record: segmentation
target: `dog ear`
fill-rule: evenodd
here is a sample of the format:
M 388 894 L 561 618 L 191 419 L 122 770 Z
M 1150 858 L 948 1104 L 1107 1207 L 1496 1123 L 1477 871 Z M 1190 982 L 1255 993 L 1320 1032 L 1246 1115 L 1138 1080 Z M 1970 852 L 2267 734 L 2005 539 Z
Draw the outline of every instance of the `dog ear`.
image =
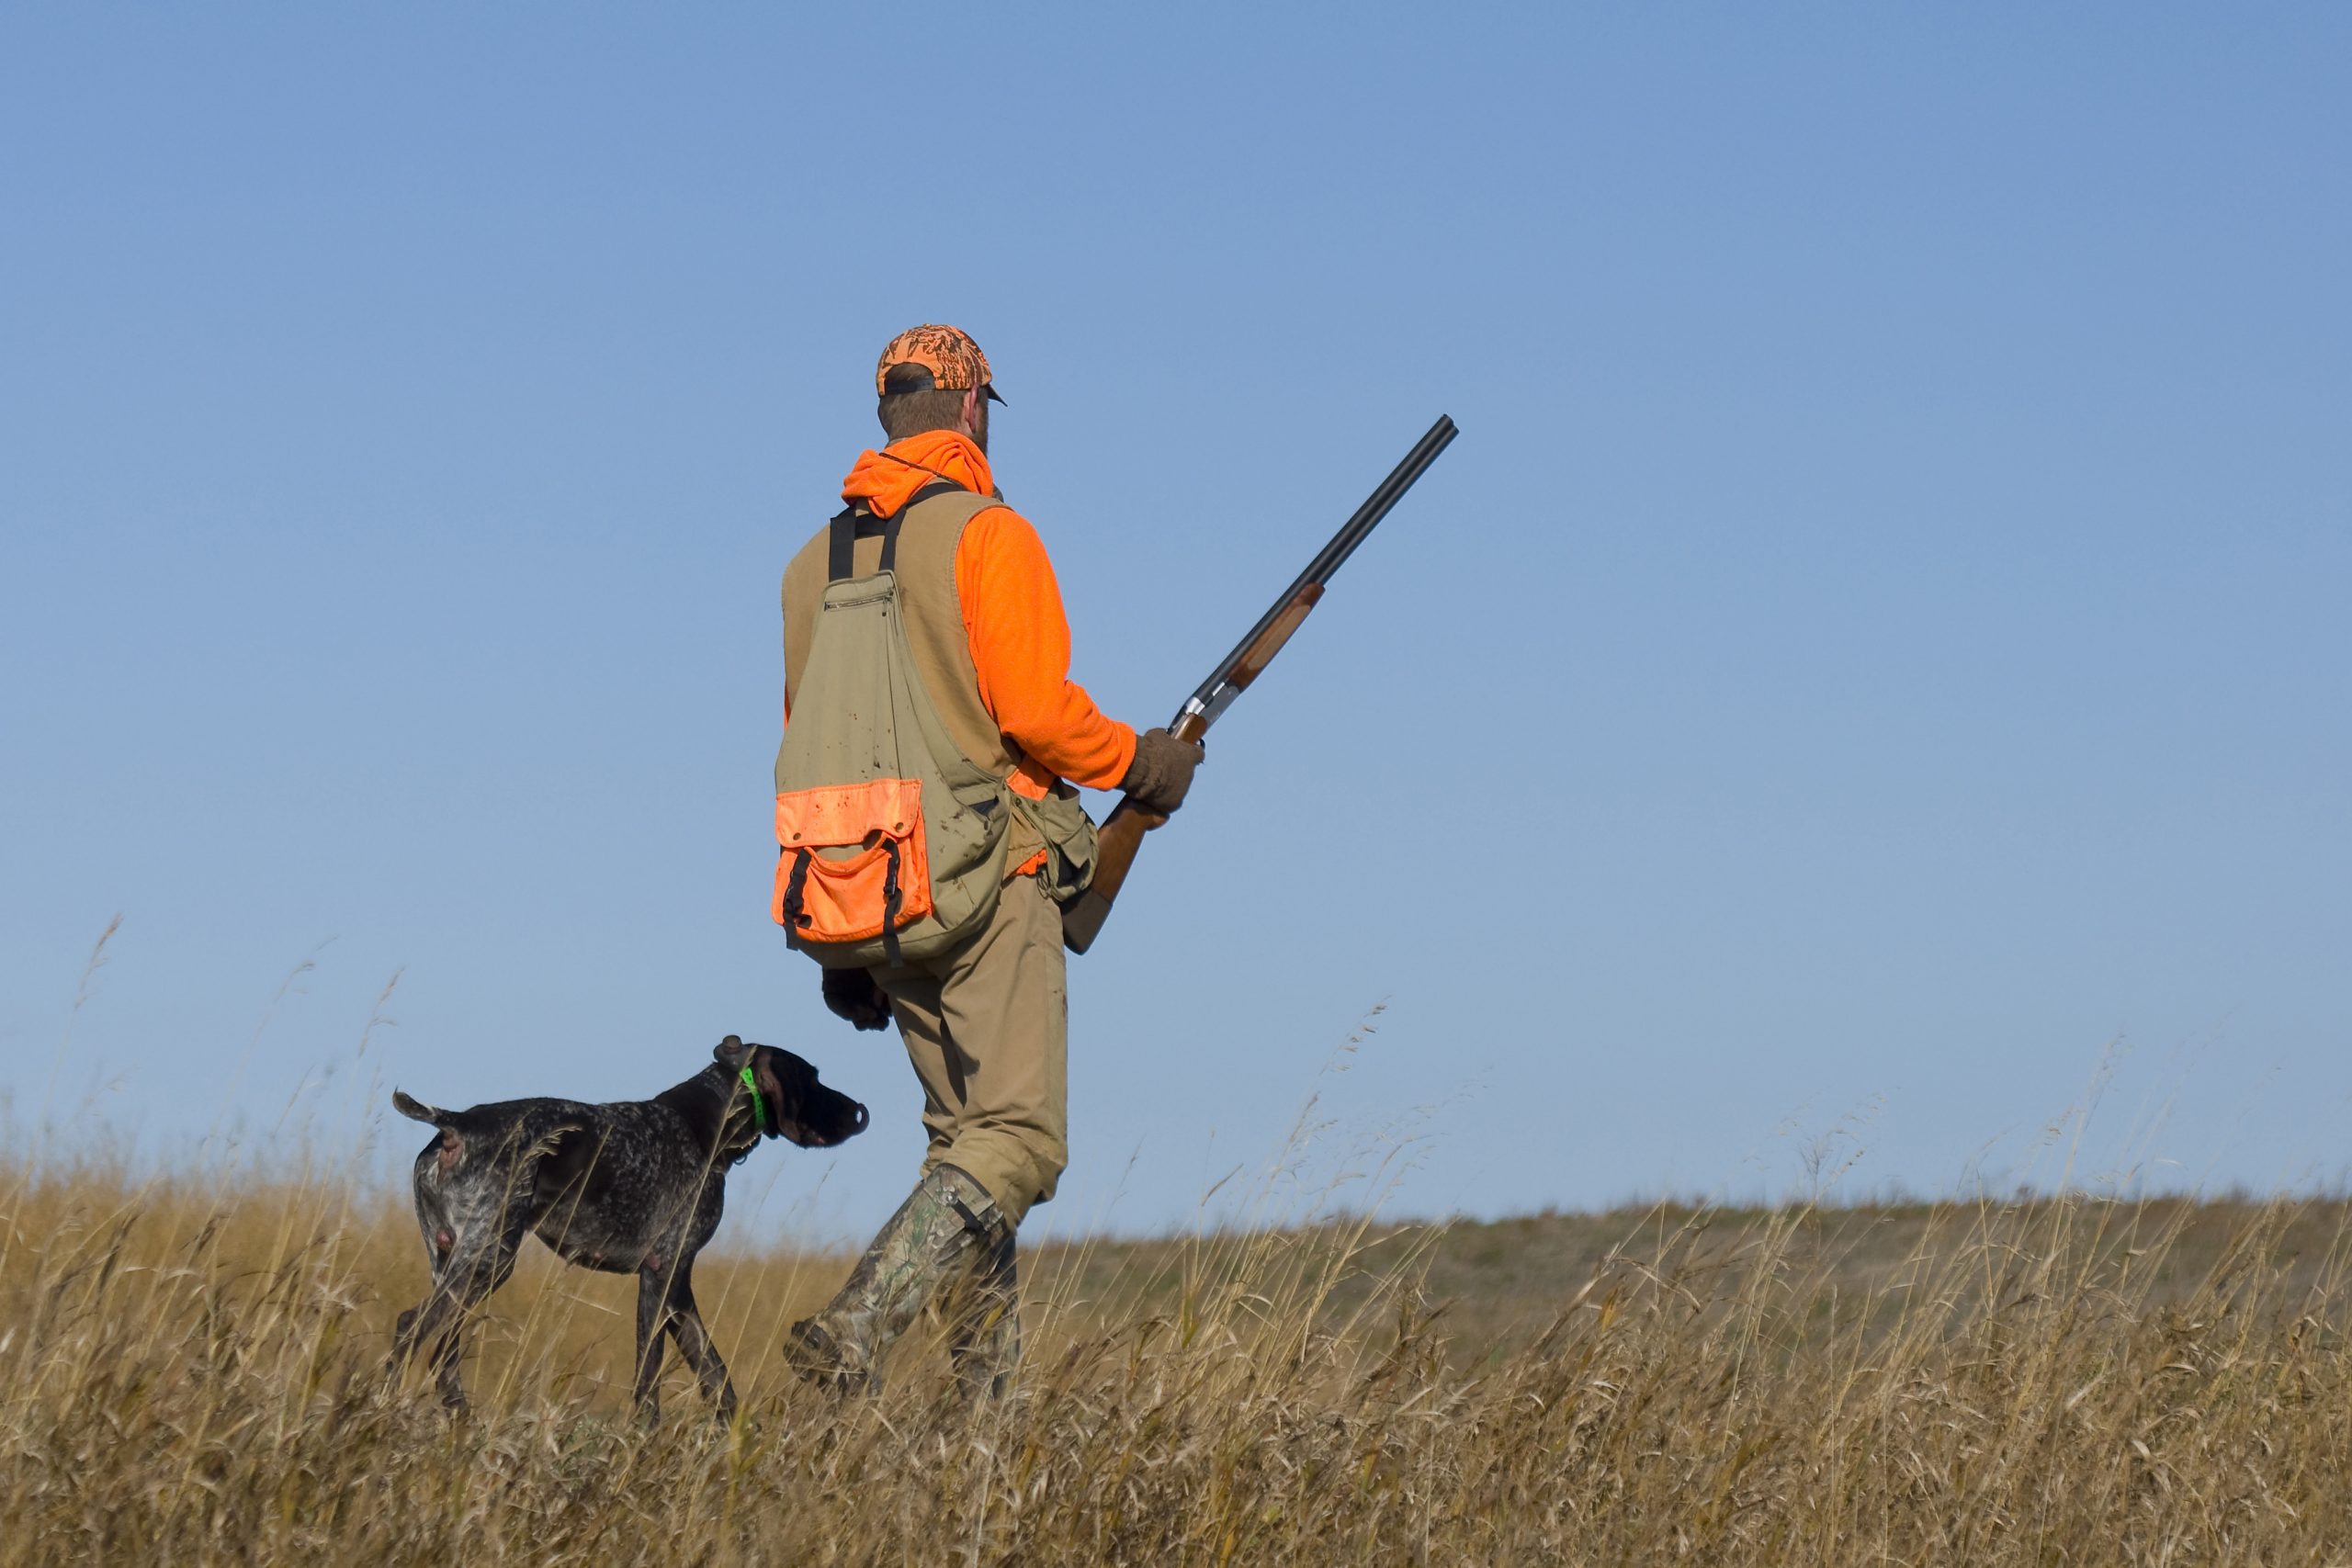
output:
M 745 1044 L 739 1036 L 730 1033 L 722 1040 L 714 1050 L 714 1060 L 732 1071 L 739 1070 L 752 1055 L 753 1048 Z
M 813 1071 L 790 1053 L 773 1048 L 756 1048 L 752 1058 L 755 1079 L 767 1100 L 775 1132 L 796 1143 L 799 1142 L 799 1113 L 807 1079 L 813 1078 Z

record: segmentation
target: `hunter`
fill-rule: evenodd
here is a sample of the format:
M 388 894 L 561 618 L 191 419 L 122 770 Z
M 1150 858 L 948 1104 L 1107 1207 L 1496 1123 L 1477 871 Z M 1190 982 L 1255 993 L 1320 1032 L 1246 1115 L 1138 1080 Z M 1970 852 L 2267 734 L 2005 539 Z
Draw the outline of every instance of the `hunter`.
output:
M 1182 804 L 1203 752 L 1162 729 L 1137 730 L 1107 717 L 1069 676 L 1069 631 L 1055 575 L 1036 529 L 1002 501 L 988 459 L 990 405 L 1001 403 L 981 349 L 958 328 L 924 324 L 893 338 L 876 364 L 877 415 L 888 444 L 860 455 L 842 488 L 843 509 L 795 555 L 783 578 L 786 724 L 776 768 L 778 859 L 773 911 L 792 944 L 818 959 L 828 1009 L 863 1031 L 897 1023 L 922 1093 L 927 1145 L 916 1188 L 875 1237 L 830 1305 L 790 1328 L 786 1350 L 802 1374 L 834 1388 L 873 1387 L 876 1358 L 933 1303 L 944 1307 L 958 1375 L 969 1389 L 1001 1391 L 1020 1353 L 1013 1235 L 1031 1207 L 1050 1200 L 1066 1162 L 1067 992 L 1060 905 L 1082 892 L 1094 858 L 1093 829 L 1071 785 L 1123 790 L 1162 817 Z

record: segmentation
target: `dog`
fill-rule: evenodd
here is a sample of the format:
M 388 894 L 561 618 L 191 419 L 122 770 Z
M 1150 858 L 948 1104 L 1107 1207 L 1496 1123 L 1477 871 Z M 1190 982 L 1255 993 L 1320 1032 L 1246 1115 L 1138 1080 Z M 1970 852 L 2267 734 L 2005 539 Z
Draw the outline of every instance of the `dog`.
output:
M 530 1098 L 445 1111 L 394 1090 L 395 1109 L 438 1130 L 414 1162 L 413 1201 L 433 1271 L 431 1293 L 399 1317 L 389 1371 L 395 1379 L 424 1345 L 445 1405 L 464 1408 L 459 1338 L 464 1318 L 510 1277 L 525 1233 L 535 1234 L 568 1263 L 639 1277 L 634 1400 L 648 1424 L 658 1418 L 657 1383 L 666 1331 L 726 1422 L 732 1419 L 737 1399 L 728 1371 L 698 1314 L 692 1289 L 692 1264 L 720 1222 L 725 1175 L 765 1137 L 780 1136 L 801 1147 L 833 1147 L 867 1127 L 867 1108 L 821 1083 L 813 1066 L 790 1052 L 727 1036 L 716 1048 L 711 1066 L 648 1100 L 592 1105 L 564 1100 Z

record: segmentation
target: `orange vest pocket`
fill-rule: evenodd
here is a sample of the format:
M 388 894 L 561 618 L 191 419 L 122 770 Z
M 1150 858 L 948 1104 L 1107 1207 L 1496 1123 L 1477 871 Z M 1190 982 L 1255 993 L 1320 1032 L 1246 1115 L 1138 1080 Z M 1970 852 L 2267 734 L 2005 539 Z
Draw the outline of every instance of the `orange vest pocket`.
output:
M 932 912 L 933 901 L 919 780 L 882 779 L 854 785 L 814 788 L 776 796 L 776 833 L 780 850 L 771 913 L 795 943 L 854 943 L 880 937 L 895 950 L 894 932 Z

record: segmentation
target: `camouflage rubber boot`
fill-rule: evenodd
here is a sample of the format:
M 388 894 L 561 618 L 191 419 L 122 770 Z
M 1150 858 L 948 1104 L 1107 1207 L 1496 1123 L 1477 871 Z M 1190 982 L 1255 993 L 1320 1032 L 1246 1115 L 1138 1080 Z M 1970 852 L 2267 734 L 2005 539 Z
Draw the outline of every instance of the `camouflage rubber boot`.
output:
M 942 1165 L 928 1172 L 869 1245 L 844 1286 L 822 1313 L 792 1325 L 785 1348 L 788 1360 L 805 1378 L 848 1393 L 876 1388 L 875 1366 L 880 1356 L 945 1286 L 954 1284 L 1002 1241 L 1009 1245 L 1012 1230 L 984 1187 L 958 1168 Z
M 966 1395 L 973 1399 L 1002 1396 L 1020 1360 L 1022 1346 L 1014 1234 L 1004 1229 L 975 1266 L 956 1317 L 949 1343 L 950 1356 Z

